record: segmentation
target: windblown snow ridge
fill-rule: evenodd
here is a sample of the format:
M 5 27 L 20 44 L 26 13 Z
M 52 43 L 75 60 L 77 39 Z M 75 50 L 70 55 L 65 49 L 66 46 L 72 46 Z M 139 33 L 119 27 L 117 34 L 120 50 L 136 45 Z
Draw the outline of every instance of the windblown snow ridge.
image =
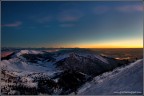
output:
M 126 67 L 117 68 L 111 72 L 107 72 L 102 74 L 103 75 L 97 76 L 94 79 L 94 80 L 88 83 L 87 83 L 79 89 L 78 94 L 83 95 L 119 95 L 128 94 L 141 95 L 143 91 L 143 60 L 141 59 L 135 62 L 130 64 L 131 65 L 124 66 Z

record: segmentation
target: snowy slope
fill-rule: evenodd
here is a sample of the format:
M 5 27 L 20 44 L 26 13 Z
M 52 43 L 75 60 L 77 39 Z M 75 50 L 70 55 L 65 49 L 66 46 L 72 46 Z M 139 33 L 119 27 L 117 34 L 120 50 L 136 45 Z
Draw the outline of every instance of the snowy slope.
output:
M 116 60 L 114 59 L 110 59 L 96 54 L 92 54 L 87 52 L 78 53 L 74 52 L 66 52 L 62 53 L 56 52 L 48 52 L 36 50 L 18 50 L 20 51 L 16 51 L 8 58 L 6 58 L 2 60 L 0 66 L 2 70 L 2 86 L 1 86 L 3 90 L 2 92 L 3 94 L 41 94 L 41 92 L 44 94 L 69 94 L 73 92 L 77 91 L 78 88 L 84 84 L 86 84 L 77 92 L 80 94 L 88 94 L 89 96 L 89 91 L 93 90 L 92 91 L 91 94 L 98 94 L 102 92 L 104 90 L 100 91 L 100 90 L 95 91 L 95 88 L 98 84 L 101 90 L 103 87 L 101 89 L 101 83 L 102 85 L 104 81 L 107 81 L 113 78 L 113 77 L 117 79 L 116 75 L 115 73 L 119 74 L 125 70 L 127 69 L 125 68 L 131 69 L 135 64 L 136 63 L 131 64 L 131 65 L 124 68 L 118 69 L 112 72 L 105 72 L 111 70 L 119 66 L 119 62 L 121 65 L 126 64 L 128 64 L 123 61 Z M 19 89 L 23 86 L 27 90 L 23 93 L 23 90 Z M 32 92 L 28 89 L 30 88 L 34 88 L 35 92 L 31 93 Z M 85 83 L 91 79 L 95 77 L 93 81 L 89 83 Z M 100 74 L 101 74 L 104 73 L 102 76 L 96 76 Z M 61 90 L 56 93 L 53 91 L 57 91 L 55 90 Z M 17 87 L 17 89 L 13 89 L 13 88 Z M 98 93 L 92 93 L 93 91 Z M 7 86 L 9 85 L 14 85 L 12 86 Z M 11 93 L 12 89 L 13 91 L 12 93 Z M 113 91 L 108 91 L 110 92 L 114 91 L 112 90 Z M 4 88 L 7 87 L 7 89 Z M 139 62 L 141 61 L 136 61 Z M 122 73 L 125 74 L 127 73 Z M 13 92 L 16 91 L 18 92 Z
M 39 60 L 41 59 L 37 60 L 37 62 L 35 63 L 29 62 L 29 61 L 21 55 L 26 54 L 35 54 L 33 55 L 40 54 L 44 54 L 44 52 L 36 50 L 22 50 L 14 54 L 11 58 L 12 59 L 6 60 L 2 60 L 0 66 L 1 68 L 5 68 L 9 70 L 10 71 L 23 71 L 36 72 L 40 72 L 40 71 L 44 72 L 50 70 L 48 71 L 54 70 L 55 72 L 55 65 L 54 67 L 53 62 L 49 61 L 50 62 L 44 61 Z
M 42 54 L 44 52 L 33 50 L 22 50 L 16 54 L 17 57 L 21 56 L 23 54 Z
M 142 94 L 143 90 L 143 60 L 137 60 L 136 62 L 132 63 L 131 64 L 126 66 L 122 68 L 118 68 L 111 72 L 109 72 L 105 73 L 100 76 L 95 77 L 94 80 L 88 83 L 87 83 L 79 89 L 78 94 L 81 95 L 115 95 L 122 94 L 120 95 L 127 94 Z
M 100 61 L 106 63 L 104 64 L 108 64 L 109 63 L 106 58 L 102 57 L 102 56 L 88 53 L 77 53 L 69 52 L 71 53 L 61 54 L 61 55 L 56 57 L 56 61 L 58 61 L 66 58 L 71 57 L 71 56 L 76 58 L 79 59 L 79 57 L 83 57 L 95 59 L 100 60 Z
M 22 60 L 15 58 L 13 58 L 9 60 L 5 60 L 1 61 L 1 67 L 2 69 L 6 69 L 10 71 L 21 71 L 36 72 L 43 72 L 55 70 L 55 66 L 50 62 L 46 62 L 41 65 L 45 65 L 45 68 L 44 66 L 40 66 L 40 64 L 31 63 L 23 61 L 20 61 Z

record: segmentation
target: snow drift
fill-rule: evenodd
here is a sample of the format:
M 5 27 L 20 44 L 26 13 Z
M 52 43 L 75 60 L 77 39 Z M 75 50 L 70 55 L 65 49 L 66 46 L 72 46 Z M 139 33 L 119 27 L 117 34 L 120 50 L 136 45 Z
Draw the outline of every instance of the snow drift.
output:
M 130 64 L 130 65 L 120 68 L 118 68 L 111 72 L 107 72 L 103 74 L 100 76 L 95 77 L 93 81 L 90 82 L 85 84 L 84 86 L 80 88 L 78 94 L 81 95 L 119 95 L 125 95 L 127 94 L 132 95 L 130 94 L 138 95 L 142 95 L 143 93 L 143 60 L 138 60 L 135 62 Z

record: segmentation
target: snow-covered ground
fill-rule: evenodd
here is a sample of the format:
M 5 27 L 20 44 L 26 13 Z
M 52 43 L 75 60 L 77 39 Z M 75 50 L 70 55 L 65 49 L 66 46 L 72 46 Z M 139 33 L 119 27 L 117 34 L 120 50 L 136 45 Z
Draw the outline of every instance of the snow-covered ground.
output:
M 51 71 L 55 71 L 55 66 L 50 62 L 44 62 L 41 64 L 27 62 L 20 60 L 22 59 L 15 58 L 11 58 L 13 59 L 5 60 L 1 61 L 1 68 L 11 71 L 16 71 L 25 72 L 23 71 L 28 72 L 42 72 Z M 44 66 L 39 66 L 42 65 Z
M 124 67 L 118 68 L 114 70 L 111 72 L 107 72 L 103 74 L 100 76 L 95 77 L 93 81 L 89 82 L 88 82 L 80 88 L 79 89 L 78 94 L 81 95 L 119 95 L 130 94 L 128 95 L 135 94 L 143 94 L 143 61 L 142 59 L 140 60 L 135 61 L 137 62 L 131 63 L 131 64 Z
M 32 50 L 22 50 L 16 54 L 17 57 L 21 56 L 23 54 L 42 54 L 44 52 Z
M 2 70 L 2 73 L 1 86 L 6 94 L 20 94 L 13 91 L 16 91 L 15 88 L 16 85 L 18 89 L 22 85 L 25 87 L 32 88 L 36 88 L 41 85 L 41 88 L 45 87 L 44 89 L 48 91 L 49 90 L 53 89 L 51 88 L 56 88 L 54 91 L 58 89 L 61 90 L 66 87 L 65 86 L 64 84 L 61 89 L 60 86 L 61 80 L 65 83 L 63 84 L 68 83 L 69 87 L 74 86 L 69 84 L 69 83 L 66 76 L 70 76 L 71 77 L 68 77 L 73 79 L 72 84 L 75 83 L 80 84 L 81 87 L 79 88 L 77 93 L 81 95 L 100 95 L 105 94 L 103 95 L 120 94 L 126 94 L 126 92 L 131 92 L 131 94 L 135 92 L 135 94 L 142 94 L 142 89 L 143 67 L 143 63 L 142 65 L 143 60 L 139 60 L 124 67 L 118 68 L 118 63 L 122 61 L 110 59 L 96 54 L 86 53 L 81 53 L 69 52 L 60 54 L 55 52 L 55 53 L 36 50 L 21 50 L 14 52 L 14 53 L 10 58 L 2 60 L 0 66 Z M 87 77 L 91 77 L 91 74 L 93 79 L 94 80 L 87 82 Z M 109 68 L 117 68 L 111 72 L 107 72 Z M 69 71 L 64 71 L 69 68 L 76 71 L 77 72 Z M 97 76 L 97 74 L 100 70 L 100 72 L 104 72 L 102 75 Z M 64 94 L 70 94 L 66 92 L 69 90 L 63 90 Z M 76 78 L 77 75 L 82 76 L 81 78 Z M 120 63 L 125 65 L 125 61 L 124 63 Z M 79 68 L 79 70 L 75 70 L 77 69 L 75 68 Z M 56 94 L 53 91 L 52 94 Z M 85 85 L 81 86 L 83 83 Z M 51 89 L 46 89 L 49 87 Z M 37 93 L 37 89 L 35 89 Z M 56 86 L 55 85 L 51 84 L 56 84 Z M 34 62 L 31 61 L 36 61 Z M 99 71 L 97 72 L 98 69 Z M 6 87 L 7 89 L 4 88 Z M 6 92 L 11 92 L 9 93 Z

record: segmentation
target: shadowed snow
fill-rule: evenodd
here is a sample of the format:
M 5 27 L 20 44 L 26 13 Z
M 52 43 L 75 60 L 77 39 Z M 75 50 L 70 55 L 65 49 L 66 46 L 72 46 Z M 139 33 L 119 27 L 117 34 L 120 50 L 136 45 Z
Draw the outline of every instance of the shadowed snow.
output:
M 143 60 L 137 60 L 136 62 L 132 63 L 131 64 L 127 66 L 122 68 L 118 68 L 111 72 L 107 72 L 103 74 L 100 76 L 95 77 L 93 81 L 85 84 L 81 89 L 80 87 L 78 94 L 83 95 L 107 95 L 122 94 L 142 94 L 143 90 Z

